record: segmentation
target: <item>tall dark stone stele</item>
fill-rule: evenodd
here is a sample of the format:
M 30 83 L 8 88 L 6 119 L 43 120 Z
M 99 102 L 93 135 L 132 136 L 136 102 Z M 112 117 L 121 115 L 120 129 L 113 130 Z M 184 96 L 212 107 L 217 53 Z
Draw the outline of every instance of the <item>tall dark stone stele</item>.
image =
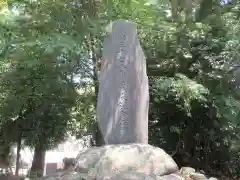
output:
M 148 79 L 146 71 L 146 60 L 137 35 L 137 28 L 135 23 L 125 20 L 117 20 L 112 23 L 112 31 L 105 40 L 103 47 L 103 59 L 101 63 L 101 71 L 99 77 L 99 88 L 97 110 L 97 119 L 106 144 L 122 144 L 135 143 L 148 144 L 148 119 L 149 97 L 149 92 Z

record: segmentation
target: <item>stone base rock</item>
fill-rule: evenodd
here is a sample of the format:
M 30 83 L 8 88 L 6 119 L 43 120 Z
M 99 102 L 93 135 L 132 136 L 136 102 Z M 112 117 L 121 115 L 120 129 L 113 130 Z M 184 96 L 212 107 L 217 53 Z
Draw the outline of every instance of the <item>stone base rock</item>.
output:
M 96 178 L 96 180 L 156 180 L 156 178 L 145 174 L 143 173 L 138 172 L 134 171 L 124 171 L 117 173 L 111 176 L 99 177 Z
M 180 173 L 185 176 L 189 176 L 191 173 L 195 173 L 196 172 L 194 168 L 190 167 L 183 167 L 180 169 Z
M 158 180 L 185 180 L 185 178 L 179 174 L 171 174 L 169 175 L 159 176 L 155 179 Z
M 202 174 L 198 173 L 192 173 L 189 177 L 193 180 L 208 180 L 208 178 L 206 178 L 206 176 Z
M 180 170 L 180 174 L 188 180 L 217 180 L 217 178 L 211 177 L 212 178 L 207 178 L 204 174 L 200 173 L 197 173 L 194 168 L 190 167 L 182 167 Z
M 76 160 L 75 165 L 75 171 L 81 173 L 87 173 L 94 177 L 94 176 L 99 175 L 104 176 L 114 174 L 118 172 L 127 171 L 134 171 L 143 173 L 147 175 L 156 175 L 160 176 L 163 175 L 167 175 L 178 171 L 178 167 L 174 160 L 163 150 L 159 148 L 150 145 L 138 144 L 123 144 L 119 145 L 108 145 L 100 147 L 93 147 L 79 153 L 75 160 Z
M 92 147 L 82 151 L 76 157 L 74 162 L 75 166 L 61 173 L 57 173 L 55 176 L 41 178 L 41 180 L 203 180 L 207 179 L 204 174 L 196 173 L 195 169 L 188 167 L 182 167 L 180 172 L 177 165 L 171 157 L 163 150 L 159 148 L 149 145 L 139 144 L 122 144 L 120 145 L 108 145 L 100 147 Z

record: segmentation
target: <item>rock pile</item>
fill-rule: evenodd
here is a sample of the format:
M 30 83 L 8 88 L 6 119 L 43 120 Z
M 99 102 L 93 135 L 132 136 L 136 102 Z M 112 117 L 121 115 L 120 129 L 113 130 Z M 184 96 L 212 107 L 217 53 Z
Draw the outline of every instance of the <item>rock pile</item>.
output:
M 81 179 L 90 180 L 218 180 L 215 178 L 210 178 L 205 176 L 204 174 L 198 173 L 193 168 L 187 167 L 183 167 L 179 170 L 178 166 L 171 157 L 163 150 L 159 148 L 149 145 L 137 144 L 124 144 L 120 145 L 108 145 L 100 147 L 95 147 L 89 148 L 79 153 L 75 160 L 75 167 L 71 170 L 66 172 L 62 172 L 50 177 L 45 177 L 41 180 L 77 180 Z

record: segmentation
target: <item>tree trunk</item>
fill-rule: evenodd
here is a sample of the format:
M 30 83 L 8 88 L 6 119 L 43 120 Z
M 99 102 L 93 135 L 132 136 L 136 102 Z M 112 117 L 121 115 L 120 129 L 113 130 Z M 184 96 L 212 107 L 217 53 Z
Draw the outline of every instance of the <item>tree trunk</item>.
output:
M 89 51 L 89 55 L 92 55 L 93 71 L 93 79 L 95 91 L 96 98 L 95 105 L 94 103 L 96 109 L 97 106 L 98 88 L 98 76 L 97 65 L 99 57 L 99 53 L 97 53 L 96 48 L 96 44 L 95 40 L 96 38 L 95 34 L 90 33 L 90 36 L 86 43 L 88 47 Z M 96 3 L 98 3 L 94 0 L 82 1 L 84 0 L 82 0 L 81 3 L 83 4 L 83 8 L 87 13 L 90 19 L 94 19 L 97 18 L 97 7 Z M 102 134 L 98 125 L 98 122 L 94 122 L 96 123 L 96 125 L 93 132 L 93 136 L 95 141 L 95 145 L 97 146 L 101 146 L 105 144 Z M 110 4 L 111 6 L 111 3 Z
M 45 162 L 45 157 L 46 151 L 41 148 L 41 146 L 36 146 L 34 152 L 34 158 L 33 156 L 32 166 L 30 172 L 30 176 L 33 177 L 42 177 L 44 172 Z
M 96 101 L 96 106 L 94 107 L 97 107 L 97 100 L 99 87 L 98 83 L 97 70 L 96 66 L 97 62 L 97 58 L 95 53 L 93 51 L 93 55 L 94 71 L 94 77 L 93 77 L 95 89 Z M 96 146 L 101 146 L 105 144 L 102 134 L 102 133 L 99 127 L 98 122 L 96 122 L 96 127 L 95 136 Z
M 96 50 L 96 44 L 94 40 L 95 40 L 93 35 L 90 35 L 90 43 L 88 44 L 89 46 L 89 55 L 91 52 L 92 57 L 93 69 L 93 80 L 94 84 L 95 94 L 96 99 L 94 104 L 96 109 L 97 106 L 97 100 L 99 88 L 98 79 L 98 71 L 97 69 L 98 59 L 100 59 L 99 54 Z M 105 144 L 102 134 L 99 127 L 98 122 L 94 122 L 96 123 L 93 134 L 95 141 L 95 145 L 97 146 L 101 146 Z
M 20 158 L 21 144 L 22 136 L 20 132 L 19 137 L 17 141 L 17 149 L 16 164 L 15 174 L 17 177 L 19 173 L 20 163 Z

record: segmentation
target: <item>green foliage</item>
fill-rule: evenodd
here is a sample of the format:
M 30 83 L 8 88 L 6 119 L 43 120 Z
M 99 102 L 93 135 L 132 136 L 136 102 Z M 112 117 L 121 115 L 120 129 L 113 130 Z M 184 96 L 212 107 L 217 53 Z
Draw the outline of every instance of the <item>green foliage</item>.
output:
M 176 161 L 181 165 L 190 165 L 198 169 L 202 169 L 211 174 L 222 177 L 225 175 L 230 176 L 240 176 L 237 172 L 240 163 L 235 152 L 239 143 L 239 135 L 238 131 L 239 125 L 239 110 L 238 79 L 237 72 L 232 74 L 231 68 L 236 65 L 236 58 L 238 54 L 237 44 L 233 45 L 240 37 L 235 32 L 229 29 L 238 26 L 238 21 L 233 12 L 225 11 L 218 18 L 213 20 L 211 16 L 202 17 L 201 21 L 195 22 L 193 18 L 191 23 L 177 19 L 172 23 L 173 31 L 163 33 L 151 31 L 142 41 L 148 60 L 148 74 L 152 77 L 150 81 L 150 90 L 151 94 L 150 112 L 149 116 L 150 120 L 150 141 L 172 153 Z M 219 5 L 215 4 L 211 7 L 214 11 L 219 12 Z M 234 21 L 234 25 L 230 23 Z
M 195 100 L 199 101 L 203 102 L 201 103 L 207 102 L 206 95 L 209 94 L 209 90 L 200 84 L 197 84 L 195 81 L 191 80 L 185 76 L 180 74 L 176 74 L 176 77 L 172 78 L 167 77 L 153 78 L 154 82 L 151 88 L 153 89 L 152 95 L 158 95 L 153 97 L 155 97 L 154 101 L 157 103 L 164 99 L 166 94 L 169 97 L 174 97 L 174 101 L 176 102 L 183 101 L 183 105 L 182 109 L 190 116 L 192 115 L 190 114 L 191 108 L 191 102 Z
M 84 109 L 80 103 L 81 99 L 76 92 L 77 88 L 82 88 L 86 86 L 82 80 L 83 79 L 91 76 L 90 64 L 88 61 L 88 52 L 84 43 L 85 39 L 84 34 L 89 30 L 87 25 L 91 22 L 86 18 L 81 20 L 80 13 L 85 13 L 80 9 L 75 12 L 78 16 L 72 13 L 77 9 L 72 5 L 67 9 L 64 3 L 60 1 L 56 4 L 49 3 L 48 1 L 36 2 L 16 2 L 12 1 L 8 4 L 13 10 L 14 8 L 22 12 L 18 15 L 13 17 L 13 11 L 8 10 L 7 12 L 12 15 L 12 18 L 5 18 L 2 30 L 3 42 L 1 45 L 2 49 L 1 58 L 2 76 L 1 83 L 1 123 L 5 124 L 10 122 L 15 125 L 18 133 L 14 134 L 18 137 L 20 132 L 23 137 L 26 145 L 35 146 L 39 143 L 43 148 L 48 149 L 54 147 L 65 138 L 67 131 L 78 131 L 72 128 L 83 120 L 82 126 L 87 125 L 86 119 L 77 117 L 77 122 L 72 119 L 76 116 L 76 105 L 81 105 L 81 109 L 77 109 L 78 116 L 88 116 L 88 114 L 84 115 L 79 115 L 82 113 L 89 113 L 81 110 Z M 76 82 L 74 78 L 76 73 L 81 76 L 80 82 Z M 69 19 L 77 23 L 69 23 Z M 15 136 L 11 140 L 16 141 Z M 57 16 L 61 12 L 62 16 Z M 82 34 L 77 30 L 82 30 Z M 85 29 L 80 27 L 86 26 Z M 75 108 L 75 115 L 73 110 Z

